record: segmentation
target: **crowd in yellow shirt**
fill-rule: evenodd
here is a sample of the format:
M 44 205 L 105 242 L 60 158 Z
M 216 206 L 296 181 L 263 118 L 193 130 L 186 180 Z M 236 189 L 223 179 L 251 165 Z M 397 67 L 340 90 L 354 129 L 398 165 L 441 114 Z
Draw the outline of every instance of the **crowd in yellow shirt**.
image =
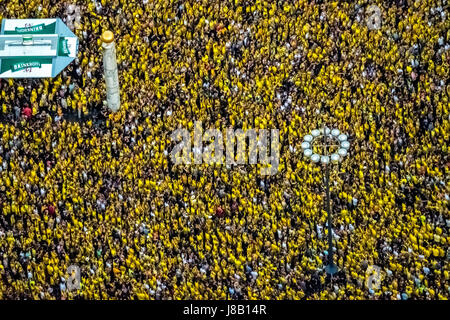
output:
M 448 0 L 346 1 L 190 0 L 92 1 L 72 0 L 82 16 L 73 29 L 79 39 L 79 57 L 55 79 L 25 80 L 0 79 L 0 299 L 447 299 L 450 293 L 449 280 L 449 191 L 450 14 Z M 174 165 L 170 159 L 172 130 L 182 127 L 191 130 L 195 121 L 202 121 L 204 128 L 276 128 L 280 130 L 280 166 L 276 176 L 260 176 L 260 165 Z M 327 124 L 347 133 L 351 144 L 350 155 L 332 169 L 331 195 L 333 215 L 335 258 L 340 271 L 329 280 L 324 270 L 328 255 L 323 170 L 302 156 L 301 141 L 312 128 Z M 115 35 L 121 91 L 121 109 L 116 113 L 109 113 L 105 101 L 100 34 L 109 28 Z M 0 1 L 0 18 L 64 18 L 67 2 L 53 0 L 31 1 Z M 378 6 L 382 14 L 380 29 L 368 28 L 365 10 L 370 3 Z M 81 271 L 81 288 L 68 291 L 68 266 L 77 264 Z M 370 266 L 380 266 L 380 286 L 369 288 L 366 283 Z M 22 116 L 26 103 L 33 115 Z

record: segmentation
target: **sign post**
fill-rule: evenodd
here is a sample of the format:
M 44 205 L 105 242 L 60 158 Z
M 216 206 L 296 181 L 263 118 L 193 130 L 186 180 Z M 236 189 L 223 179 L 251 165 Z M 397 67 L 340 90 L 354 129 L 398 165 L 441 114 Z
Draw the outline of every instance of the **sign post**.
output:
M 0 78 L 38 78 L 55 77 L 70 63 L 76 58 L 78 47 L 78 39 L 64 23 L 58 18 L 54 19 L 3 19 L 2 22 L 0 36 Z

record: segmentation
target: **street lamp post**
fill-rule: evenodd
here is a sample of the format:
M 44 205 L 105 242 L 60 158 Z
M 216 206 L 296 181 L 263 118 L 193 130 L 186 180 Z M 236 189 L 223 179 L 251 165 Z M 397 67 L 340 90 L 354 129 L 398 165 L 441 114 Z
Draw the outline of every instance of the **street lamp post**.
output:
M 332 218 L 331 205 L 329 181 L 329 162 L 338 163 L 343 157 L 347 155 L 347 151 L 350 145 L 347 139 L 347 135 L 340 133 L 339 129 L 330 129 L 325 126 L 322 130 L 317 129 L 311 130 L 311 134 L 306 135 L 302 144 L 304 155 L 316 163 L 320 161 L 325 167 L 326 206 L 328 225 L 328 263 L 325 268 L 325 271 L 330 275 L 335 274 L 338 270 L 338 268 L 334 262 L 333 257 L 334 254 L 332 240 Z M 314 142 L 323 140 L 321 145 L 324 154 L 315 153 L 313 149 Z M 338 148 L 337 152 L 331 153 L 330 150 L 333 146 Z M 330 137 L 333 143 L 334 144 L 329 144 Z M 321 136 L 324 139 L 320 139 Z

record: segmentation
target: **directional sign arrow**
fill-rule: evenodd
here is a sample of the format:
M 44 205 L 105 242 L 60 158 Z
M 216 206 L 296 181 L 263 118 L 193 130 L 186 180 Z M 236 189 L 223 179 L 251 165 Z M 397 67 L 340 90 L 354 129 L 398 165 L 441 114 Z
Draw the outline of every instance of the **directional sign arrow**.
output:
M 3 19 L 0 35 L 0 78 L 34 78 L 55 77 L 70 63 L 76 58 L 78 49 L 78 39 L 64 23 L 58 18 L 54 19 Z

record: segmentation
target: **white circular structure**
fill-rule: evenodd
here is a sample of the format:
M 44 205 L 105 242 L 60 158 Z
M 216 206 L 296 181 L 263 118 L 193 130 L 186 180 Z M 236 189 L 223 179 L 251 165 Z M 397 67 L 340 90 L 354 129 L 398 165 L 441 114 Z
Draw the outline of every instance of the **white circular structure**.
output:
M 348 149 L 350 145 L 350 143 L 346 140 L 341 142 L 341 147 L 345 149 Z
M 332 136 L 335 137 L 339 136 L 340 132 L 340 130 L 338 129 L 333 129 L 331 132 Z
M 314 154 L 311 156 L 311 160 L 314 162 L 318 162 L 320 159 L 320 155 L 316 154 Z
M 324 164 L 326 164 L 330 162 L 330 157 L 325 155 L 326 156 L 321 156 L 321 162 Z
M 313 140 L 313 136 L 311 135 L 307 135 L 304 137 L 304 141 L 307 142 L 311 142 Z
M 339 154 L 337 154 L 335 153 L 331 155 L 331 161 L 336 163 L 337 162 L 341 159 L 340 158 Z
M 343 134 L 341 134 L 338 136 L 338 140 L 342 142 L 347 140 L 347 135 Z
M 350 146 L 350 142 L 346 139 L 348 138 L 346 134 L 340 132 L 340 130 L 336 128 L 330 129 L 326 127 L 325 128 L 312 130 L 310 134 L 305 135 L 304 139 L 301 145 L 302 147 L 304 156 L 311 159 L 311 161 L 316 163 L 320 162 L 323 164 L 336 163 L 340 161 L 344 157 L 348 154 L 348 150 Z M 323 146 L 325 150 L 329 150 L 329 147 L 333 146 L 338 148 L 332 153 L 320 154 L 314 153 L 313 148 L 314 143 L 316 143 Z M 324 132 L 326 136 L 327 146 L 323 145 L 324 139 Z
M 347 154 L 347 149 L 341 148 L 338 150 L 338 154 L 342 157 L 346 156 Z
M 306 149 L 304 150 L 304 154 L 306 157 L 310 157 L 313 153 L 314 152 L 310 149 Z

